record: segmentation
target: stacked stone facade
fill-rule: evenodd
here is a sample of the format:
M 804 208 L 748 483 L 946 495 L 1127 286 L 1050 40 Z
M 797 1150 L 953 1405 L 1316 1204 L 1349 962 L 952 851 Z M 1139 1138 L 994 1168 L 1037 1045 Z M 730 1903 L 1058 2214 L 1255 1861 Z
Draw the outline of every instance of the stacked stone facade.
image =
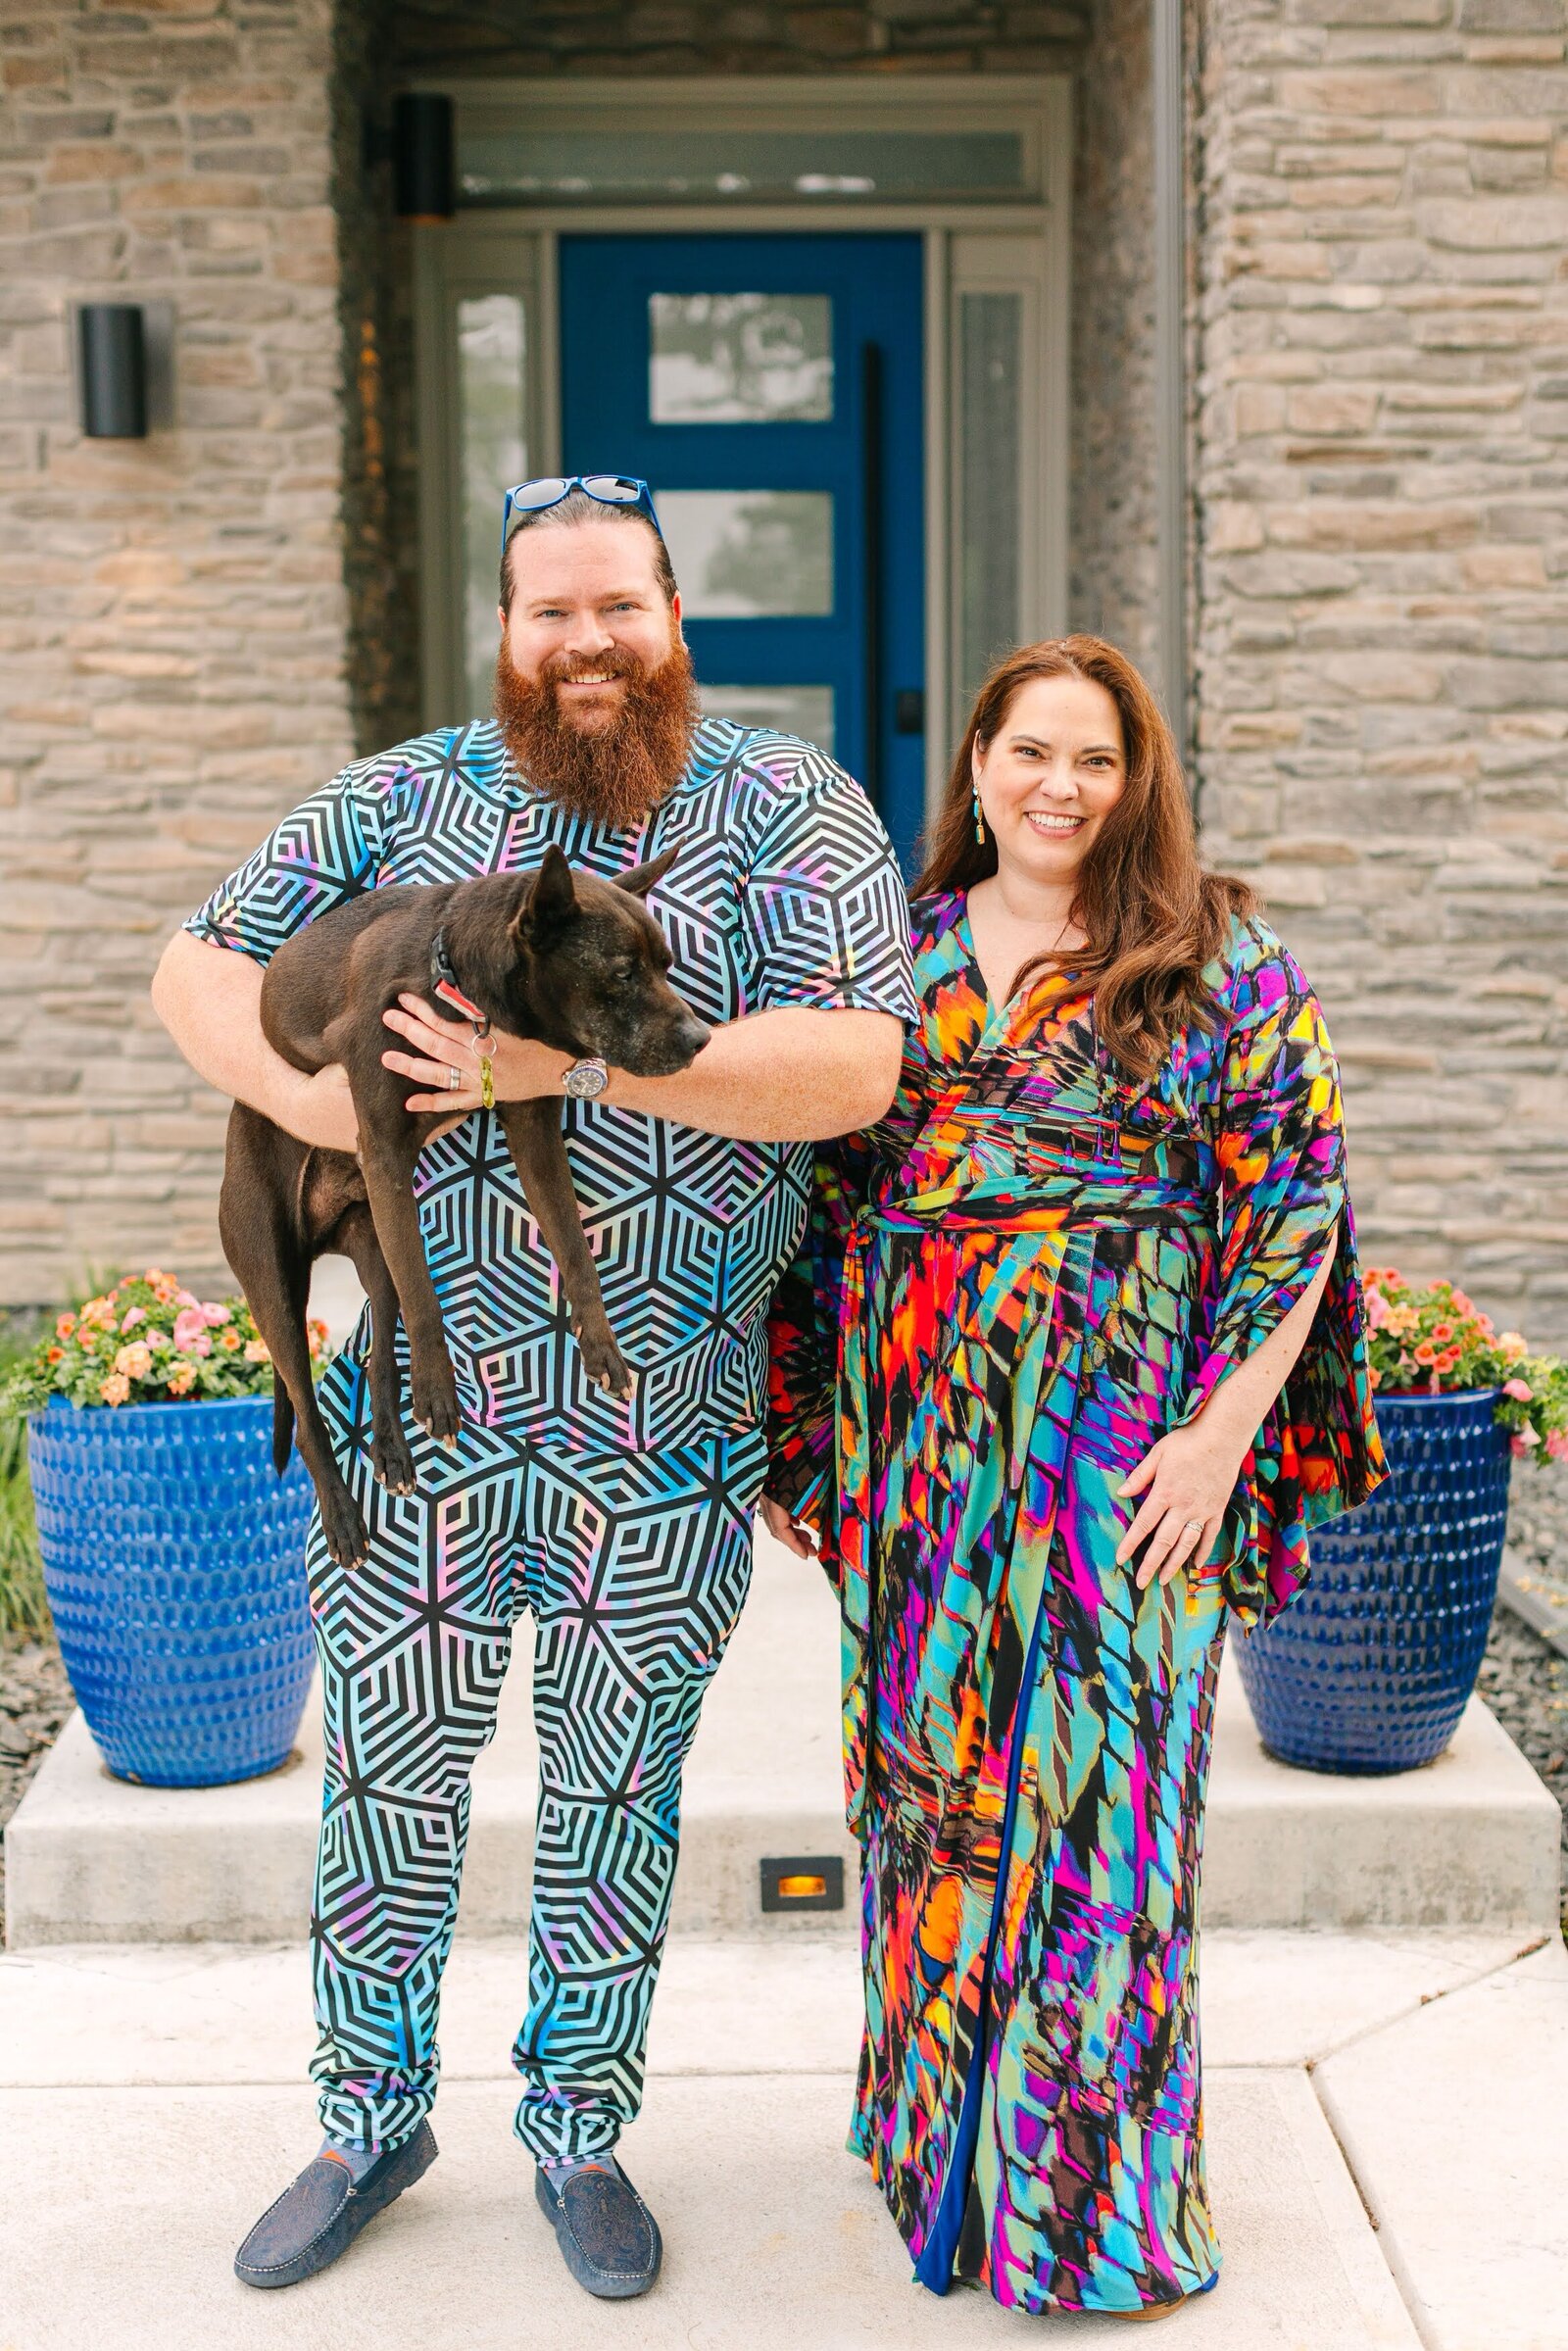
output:
M 0 681 L 5 979 L 17 1017 L 0 1043 L 0 1301 L 44 1302 L 90 1270 L 157 1256 L 213 1279 L 222 1106 L 184 1071 L 151 1017 L 146 984 L 168 929 L 279 811 L 347 758 L 419 721 L 409 247 L 363 141 L 398 81 L 451 74 L 1071 73 L 1076 86 L 1071 618 L 1154 659 L 1156 554 L 1149 1 L 760 0 L 750 6 L 343 0 L 146 0 L 136 10 L 22 0 L 0 34 Z M 1210 857 L 1252 874 L 1328 999 L 1346 1066 L 1361 1217 L 1375 1255 L 1457 1268 L 1476 1293 L 1540 1335 L 1568 1343 L 1568 72 L 1561 0 L 1205 0 L 1190 7 L 1193 669 L 1197 783 Z M 70 330 L 75 302 L 119 296 L 172 318 L 173 412 L 143 444 L 86 443 L 78 433 Z
M 1197 688 L 1201 804 L 1211 857 L 1254 875 L 1327 1000 L 1345 1067 L 1360 1218 L 1374 1259 L 1456 1273 L 1477 1296 L 1539 1338 L 1568 1344 L 1568 85 L 1562 0 L 1210 0 L 1204 22 L 1200 160 Z
M 10 11 L 0 45 L 4 114 L 0 137 L 0 832 L 4 876 L 0 982 L 10 1013 L 0 1033 L 0 1299 L 46 1301 L 90 1270 L 157 1258 L 204 1272 L 217 1266 L 214 1204 L 225 1107 L 183 1069 L 150 1012 L 147 984 L 168 930 L 278 811 L 352 750 L 342 527 L 345 443 L 331 127 L 330 0 L 168 0 L 133 15 L 41 0 Z M 79 433 L 72 342 L 74 304 L 96 298 L 165 306 L 172 319 L 173 416 L 141 442 L 85 441 Z

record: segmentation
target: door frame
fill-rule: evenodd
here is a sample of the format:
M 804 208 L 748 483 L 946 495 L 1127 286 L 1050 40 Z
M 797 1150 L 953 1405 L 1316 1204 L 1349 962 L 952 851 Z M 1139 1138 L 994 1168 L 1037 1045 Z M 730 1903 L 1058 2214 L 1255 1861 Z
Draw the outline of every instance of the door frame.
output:
M 893 229 L 920 233 L 925 260 L 925 802 L 933 809 L 946 780 L 958 710 L 957 542 L 953 514 L 958 421 L 953 397 L 963 294 L 1004 288 L 1023 295 L 1020 620 L 1025 637 L 1060 634 L 1067 624 L 1069 473 L 1071 85 L 1066 75 L 1020 76 L 980 92 L 973 76 L 925 76 L 905 85 L 808 77 L 599 82 L 473 84 L 468 102 L 514 115 L 519 135 L 545 111 L 558 125 L 565 110 L 595 122 L 642 120 L 678 141 L 686 129 L 741 112 L 785 127 L 814 127 L 823 121 L 874 129 L 915 114 L 948 122 L 982 105 L 985 121 L 1022 126 L 1038 192 L 1027 202 L 534 204 L 462 209 L 452 221 L 412 230 L 423 723 L 434 726 L 467 715 L 464 654 L 465 576 L 461 534 L 450 526 L 462 504 L 456 309 L 466 297 L 521 292 L 529 298 L 524 391 L 532 471 L 559 469 L 561 445 L 557 255 L 565 234 L 831 233 Z

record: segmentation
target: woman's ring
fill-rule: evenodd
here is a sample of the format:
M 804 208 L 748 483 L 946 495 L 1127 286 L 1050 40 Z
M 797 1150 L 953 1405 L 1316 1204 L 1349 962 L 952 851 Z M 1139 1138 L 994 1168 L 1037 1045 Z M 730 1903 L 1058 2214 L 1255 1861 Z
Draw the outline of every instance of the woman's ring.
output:
M 1189 1535 L 1198 1535 L 1201 1533 L 1203 1524 L 1202 1520 L 1190 1520 L 1184 1523 L 1183 1533 Z
M 448 1090 L 457 1091 L 461 1090 L 463 1081 L 462 1072 L 458 1065 L 449 1065 L 448 1072 Z

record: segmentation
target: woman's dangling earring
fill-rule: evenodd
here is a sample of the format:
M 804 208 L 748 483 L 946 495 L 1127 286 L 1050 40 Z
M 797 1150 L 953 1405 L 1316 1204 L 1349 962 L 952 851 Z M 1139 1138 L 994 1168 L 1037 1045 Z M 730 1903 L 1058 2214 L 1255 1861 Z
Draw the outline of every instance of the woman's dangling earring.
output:
M 974 826 L 976 842 L 983 846 L 988 838 L 978 788 L 975 787 L 973 797 Z

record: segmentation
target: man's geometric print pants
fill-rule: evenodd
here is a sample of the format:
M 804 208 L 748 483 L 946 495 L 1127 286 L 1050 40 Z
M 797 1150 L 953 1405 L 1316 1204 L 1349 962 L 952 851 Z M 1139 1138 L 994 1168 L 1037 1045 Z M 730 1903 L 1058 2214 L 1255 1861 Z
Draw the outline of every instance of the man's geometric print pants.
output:
M 431 2110 L 438 2077 L 437 2020 L 441 1978 L 456 1919 L 473 1762 L 491 1738 L 515 1624 L 532 1616 L 540 1789 L 534 1864 L 527 2012 L 512 2055 L 525 2082 L 514 2129 L 536 2158 L 551 2161 L 607 2151 L 641 2105 L 648 2016 L 664 1935 L 677 1855 L 681 1776 L 706 1692 L 741 1610 L 751 1575 L 753 1515 L 765 1462 L 760 1432 L 662 1452 L 562 1457 L 466 1423 L 455 1455 L 412 1428 L 418 1492 L 395 1496 L 373 1482 L 368 1458 L 368 1401 L 360 1368 L 340 1356 L 318 1391 L 338 1459 L 371 1533 L 368 1563 L 348 1573 L 329 1560 L 315 1520 L 308 1549 L 313 1613 L 323 1675 L 326 1771 L 313 1923 L 318 2050 L 312 2064 L 324 2130 L 354 2147 L 398 2142 Z

